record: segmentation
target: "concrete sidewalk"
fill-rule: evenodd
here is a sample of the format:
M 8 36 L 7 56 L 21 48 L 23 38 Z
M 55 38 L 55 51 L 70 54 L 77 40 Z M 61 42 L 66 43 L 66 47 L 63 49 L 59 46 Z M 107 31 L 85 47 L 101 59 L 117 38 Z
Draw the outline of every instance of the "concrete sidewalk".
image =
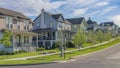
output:
M 27 59 L 40 57 L 47 56 L 51 55 L 60 54 L 60 52 L 56 52 L 56 53 L 45 54 L 41 55 L 31 56 L 19 58 L 14 58 L 10 59 L 0 60 L 0 61 L 13 60 L 27 60 Z M 115 40 L 116 39 L 111 39 L 113 40 L 102 42 L 102 43 L 91 46 L 86 47 L 82 48 L 80 48 L 81 51 L 82 50 L 86 49 L 99 46 L 107 43 Z M 77 49 L 73 50 L 65 51 L 65 53 L 71 52 L 78 51 L 79 49 Z

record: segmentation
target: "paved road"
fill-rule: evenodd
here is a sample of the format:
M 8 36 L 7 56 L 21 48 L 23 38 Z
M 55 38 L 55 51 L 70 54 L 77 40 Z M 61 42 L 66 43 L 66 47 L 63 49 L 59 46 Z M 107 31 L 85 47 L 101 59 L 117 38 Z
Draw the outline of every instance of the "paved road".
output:
M 29 65 L 23 66 L 14 66 L 0 67 L 1 68 L 120 68 L 120 44 L 119 44 L 115 46 L 101 51 L 91 54 L 87 55 L 88 56 L 83 56 L 76 59 L 74 59 L 76 60 L 72 62 L 58 63 L 45 64 L 37 65 L 33 65 L 27 66 Z

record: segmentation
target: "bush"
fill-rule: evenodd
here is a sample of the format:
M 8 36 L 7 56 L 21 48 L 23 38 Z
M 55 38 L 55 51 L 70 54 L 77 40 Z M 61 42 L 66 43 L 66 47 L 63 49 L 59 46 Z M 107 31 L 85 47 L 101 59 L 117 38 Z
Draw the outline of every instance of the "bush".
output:
M 0 55 L 5 55 L 6 54 L 4 50 L 2 50 L 1 52 L 0 50 Z
M 61 44 L 61 42 L 57 41 L 56 40 L 53 44 L 52 49 L 59 48 L 59 47 Z
M 38 48 L 37 51 L 44 51 L 46 49 L 44 48 L 40 47 L 42 48 Z
M 66 47 L 69 48 L 74 48 L 76 46 L 71 42 L 66 42 Z

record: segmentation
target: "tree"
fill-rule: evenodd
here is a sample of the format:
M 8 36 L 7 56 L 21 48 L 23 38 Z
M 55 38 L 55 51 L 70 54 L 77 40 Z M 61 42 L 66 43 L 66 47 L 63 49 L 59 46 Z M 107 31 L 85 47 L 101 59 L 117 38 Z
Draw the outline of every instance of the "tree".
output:
M 97 36 L 97 41 L 103 42 L 105 40 L 105 36 L 104 38 L 105 34 L 100 30 L 99 31 L 98 30 L 96 34 Z
M 111 39 L 112 37 L 112 33 L 109 31 L 107 31 L 105 35 L 105 39 L 106 41 Z
M 8 47 L 12 45 L 11 39 L 12 33 L 12 32 L 5 30 L 7 31 L 4 31 L 3 37 L 4 38 L 0 39 L 0 43 L 3 44 L 4 44 L 5 47 Z
M 86 33 L 87 38 L 87 42 L 90 43 L 96 43 L 97 36 L 96 35 L 94 31 L 90 31 Z
M 79 31 L 73 36 L 72 41 L 72 42 L 75 46 L 79 48 L 80 51 L 80 47 L 85 43 L 86 43 L 86 36 L 84 32 L 84 31 L 81 30 Z

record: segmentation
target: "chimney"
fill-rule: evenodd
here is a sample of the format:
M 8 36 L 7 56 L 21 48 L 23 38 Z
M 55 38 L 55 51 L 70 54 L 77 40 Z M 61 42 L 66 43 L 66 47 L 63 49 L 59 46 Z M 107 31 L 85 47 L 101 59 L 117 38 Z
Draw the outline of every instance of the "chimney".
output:
M 43 20 L 45 20 L 44 16 L 45 12 L 43 7 L 41 10 L 41 21 L 40 25 L 41 23 L 41 28 L 45 28 L 45 27 L 44 24 L 45 26 L 45 21 Z
M 44 8 L 42 8 L 41 11 L 41 13 L 45 12 Z

